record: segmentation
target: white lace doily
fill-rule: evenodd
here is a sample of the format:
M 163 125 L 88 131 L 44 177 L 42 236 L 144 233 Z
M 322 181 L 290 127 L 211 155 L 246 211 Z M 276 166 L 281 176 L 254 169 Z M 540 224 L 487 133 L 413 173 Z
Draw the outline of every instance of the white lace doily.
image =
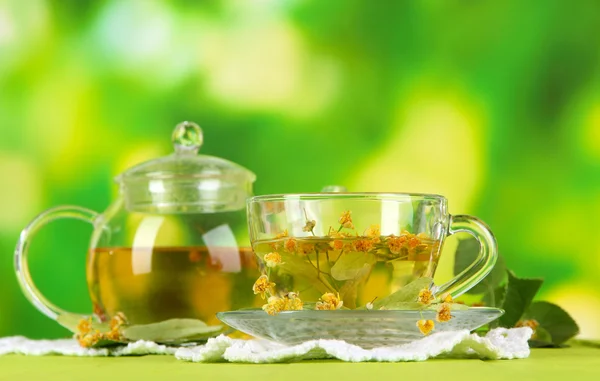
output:
M 343 341 L 331 340 L 315 340 L 292 346 L 287 346 L 260 339 L 249 340 L 233 339 L 222 335 L 209 340 L 206 344 L 188 347 L 174 348 L 146 341 L 140 341 L 116 348 L 88 349 L 82 348 L 74 339 L 48 340 L 30 340 L 23 337 L 0 338 L 0 355 L 14 353 L 29 355 L 108 356 L 142 355 L 151 354 L 169 355 L 174 354 L 177 359 L 194 362 L 212 362 L 223 361 L 249 363 L 270 363 L 332 358 L 350 362 L 376 361 L 385 362 L 422 361 L 432 358 L 461 358 L 506 359 L 527 358 L 530 353 L 528 341 L 533 331 L 527 327 L 510 329 L 498 328 L 490 331 L 484 338 L 466 331 L 440 332 L 411 343 L 398 346 L 376 348 L 367 350 Z
M 171 355 L 175 353 L 176 348 L 161 345 L 148 341 L 139 341 L 119 347 L 109 348 L 89 349 L 81 347 L 77 341 L 73 339 L 43 340 L 33 340 L 20 336 L 0 338 L 0 355 L 11 354 L 18 354 L 38 356 L 49 355 L 84 356 L 116 356 L 139 355 L 155 354 L 166 355 Z

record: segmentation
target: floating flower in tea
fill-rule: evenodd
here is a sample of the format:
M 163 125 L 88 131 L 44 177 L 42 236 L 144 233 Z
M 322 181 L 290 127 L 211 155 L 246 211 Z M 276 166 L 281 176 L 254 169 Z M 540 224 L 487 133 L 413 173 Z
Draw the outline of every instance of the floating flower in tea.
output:
M 271 268 L 283 263 L 281 257 L 281 255 L 277 252 L 272 252 L 265 255 L 264 260 L 266 264 L 266 266 Z

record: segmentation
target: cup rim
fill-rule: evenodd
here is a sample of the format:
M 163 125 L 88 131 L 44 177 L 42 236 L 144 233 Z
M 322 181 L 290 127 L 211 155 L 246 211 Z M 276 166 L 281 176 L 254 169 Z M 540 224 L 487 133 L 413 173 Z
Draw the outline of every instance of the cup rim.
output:
M 247 203 L 280 201 L 292 199 L 314 200 L 327 199 L 356 199 L 379 200 L 404 200 L 407 198 L 422 200 L 436 200 L 443 202 L 447 199 L 443 196 L 438 194 L 414 193 L 390 192 L 316 192 L 312 193 L 291 193 L 271 194 L 254 196 L 247 199 Z

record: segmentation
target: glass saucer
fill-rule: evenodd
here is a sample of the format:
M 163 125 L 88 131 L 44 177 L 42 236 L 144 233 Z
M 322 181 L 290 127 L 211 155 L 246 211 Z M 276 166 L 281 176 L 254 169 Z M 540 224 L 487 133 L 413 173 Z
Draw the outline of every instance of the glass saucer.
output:
M 367 349 L 377 347 L 399 345 L 423 338 L 423 334 L 417 329 L 416 322 L 421 319 L 435 320 L 436 311 L 392 310 L 375 311 L 357 310 L 318 311 L 311 310 L 299 311 L 284 311 L 273 317 L 261 310 L 242 310 L 217 313 L 217 317 L 226 324 L 240 331 L 253 336 L 289 345 L 317 339 L 330 339 L 343 340 Z M 433 333 L 456 330 L 474 330 L 500 317 L 505 312 L 499 308 L 473 307 L 466 310 L 452 311 L 452 320 L 442 323 L 436 322 Z

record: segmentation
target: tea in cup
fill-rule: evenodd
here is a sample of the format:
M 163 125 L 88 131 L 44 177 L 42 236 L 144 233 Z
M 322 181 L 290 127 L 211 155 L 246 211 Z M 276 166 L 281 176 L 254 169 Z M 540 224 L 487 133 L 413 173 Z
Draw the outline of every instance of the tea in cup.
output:
M 266 300 L 264 310 L 273 315 L 284 310 L 305 309 L 326 310 L 368 308 L 375 300 L 387 298 L 420 278 L 433 278 L 439 261 L 443 243 L 447 236 L 459 232 L 468 232 L 480 241 L 480 254 L 476 261 L 463 272 L 443 285 L 433 288 L 433 296 L 449 295 L 455 298 L 472 288 L 491 271 L 497 258 L 497 245 L 493 234 L 483 222 L 472 216 L 447 214 L 447 201 L 443 196 L 423 194 L 379 193 L 317 193 L 256 196 L 248 200 L 247 209 L 252 247 L 260 263 L 262 275 L 254 285 L 254 291 Z M 287 299 L 287 303 L 278 303 L 281 298 Z

